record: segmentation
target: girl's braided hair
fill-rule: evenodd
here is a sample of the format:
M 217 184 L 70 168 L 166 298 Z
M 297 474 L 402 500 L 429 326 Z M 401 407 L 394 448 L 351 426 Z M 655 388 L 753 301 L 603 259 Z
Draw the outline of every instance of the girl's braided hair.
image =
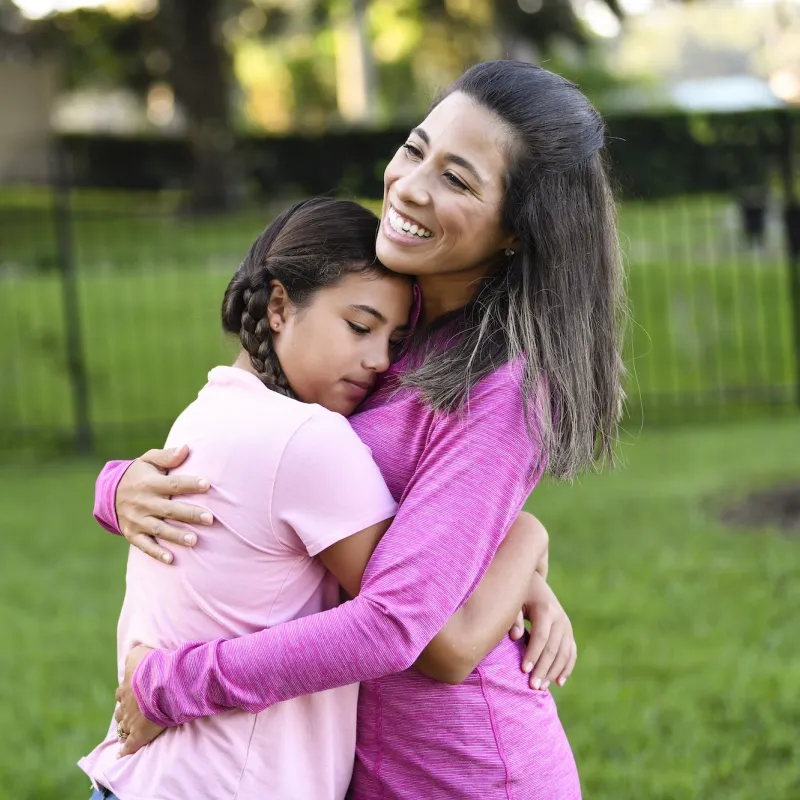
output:
M 375 240 L 379 221 L 375 215 L 355 202 L 322 197 L 299 202 L 278 216 L 255 241 L 227 287 L 222 304 L 222 324 L 225 331 L 238 336 L 257 374 L 267 387 L 288 397 L 295 397 L 276 354 L 266 313 L 272 290 L 271 283 L 276 280 L 283 285 L 292 303 L 298 307 L 308 306 L 317 290 L 334 285 L 348 274 L 387 271 L 375 258 Z

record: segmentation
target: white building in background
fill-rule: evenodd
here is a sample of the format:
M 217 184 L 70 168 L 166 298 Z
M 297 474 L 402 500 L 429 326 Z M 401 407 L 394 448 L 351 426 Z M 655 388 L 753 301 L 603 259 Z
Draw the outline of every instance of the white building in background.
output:
M 0 182 L 45 180 L 51 175 L 52 167 L 51 163 L 53 134 L 50 115 L 58 92 L 58 65 L 54 60 L 4 56 L 0 56 Z

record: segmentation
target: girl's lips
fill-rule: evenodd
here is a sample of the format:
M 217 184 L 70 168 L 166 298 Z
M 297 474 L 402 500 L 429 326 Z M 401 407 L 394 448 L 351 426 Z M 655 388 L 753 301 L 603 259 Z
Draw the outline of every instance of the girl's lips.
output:
M 401 234 L 394 230 L 389 223 L 388 217 L 388 213 L 384 215 L 381 225 L 382 231 L 385 237 L 395 243 L 412 247 L 424 245 L 432 241 L 436 237 L 422 238 L 415 236 L 409 236 Z
M 353 397 L 358 399 L 359 401 L 365 398 L 369 392 L 369 387 L 343 378 L 343 382 L 350 392 Z

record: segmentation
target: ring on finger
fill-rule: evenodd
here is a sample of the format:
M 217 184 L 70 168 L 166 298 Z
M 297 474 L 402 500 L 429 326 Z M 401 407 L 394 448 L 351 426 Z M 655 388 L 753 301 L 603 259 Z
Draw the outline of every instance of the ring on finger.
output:
M 116 733 L 118 739 L 123 741 L 128 738 L 129 734 L 125 732 L 120 721 L 117 726 Z

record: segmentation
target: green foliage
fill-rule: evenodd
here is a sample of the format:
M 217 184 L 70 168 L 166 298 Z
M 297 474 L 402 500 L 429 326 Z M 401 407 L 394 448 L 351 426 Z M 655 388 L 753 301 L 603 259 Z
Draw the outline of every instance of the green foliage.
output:
M 800 646 L 795 626 L 800 609 L 798 540 L 770 530 L 724 531 L 713 517 L 718 505 L 769 482 L 800 476 L 800 422 L 796 420 L 645 434 L 622 447 L 627 466 L 616 472 L 586 477 L 574 485 L 541 485 L 527 507 L 542 518 L 551 533 L 551 582 L 573 619 L 579 648 L 578 668 L 564 689 L 556 692 L 560 715 L 574 748 L 586 798 L 602 800 L 757 800 L 800 796 L 800 698 Z M 57 800 L 88 797 L 88 782 L 74 763 L 104 736 L 114 707 L 116 621 L 124 591 L 125 543 L 101 531 L 90 519 L 93 485 L 100 463 L 66 461 L 45 466 L 0 465 L 0 528 L 5 542 L 0 570 L 0 620 L 5 642 L 0 652 L 0 724 L 7 744 L 0 752 L 0 800 Z

